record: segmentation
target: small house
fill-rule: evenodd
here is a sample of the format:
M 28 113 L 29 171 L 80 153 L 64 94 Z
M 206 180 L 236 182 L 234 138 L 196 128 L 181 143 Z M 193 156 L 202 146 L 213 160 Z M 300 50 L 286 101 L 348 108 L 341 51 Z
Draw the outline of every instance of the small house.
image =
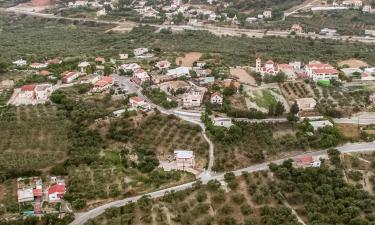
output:
M 48 192 L 48 201 L 51 202 L 58 202 L 62 200 L 63 200 L 66 189 L 65 184 L 61 183 L 62 184 L 56 184 L 49 187 Z
M 221 93 L 217 92 L 216 92 L 212 94 L 210 98 L 211 105 L 212 104 L 217 104 L 222 105 L 223 101 L 223 95 Z
M 175 150 L 174 153 L 174 157 L 176 161 L 176 164 L 177 168 L 182 168 L 182 170 L 183 170 L 188 167 L 192 168 L 195 167 L 195 157 L 193 151 L 181 150 Z
M 309 124 L 313 127 L 314 131 L 319 130 L 317 129 L 323 128 L 327 126 L 331 126 L 332 128 L 333 124 L 330 121 L 326 120 L 322 120 L 318 121 L 309 121 Z
M 300 111 L 305 111 L 314 110 L 316 106 L 317 103 L 315 99 L 311 98 L 299 98 L 297 99 L 296 100 L 296 104 L 297 104 Z
M 146 104 L 145 100 L 144 100 L 141 98 L 137 96 L 134 96 L 129 98 L 129 103 L 131 107 L 135 108 L 142 107 Z

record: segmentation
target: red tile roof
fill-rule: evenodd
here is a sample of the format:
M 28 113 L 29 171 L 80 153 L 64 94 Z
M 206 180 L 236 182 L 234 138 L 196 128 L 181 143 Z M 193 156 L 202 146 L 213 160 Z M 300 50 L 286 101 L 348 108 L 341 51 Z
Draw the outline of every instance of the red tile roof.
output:
M 95 86 L 103 87 L 107 85 L 112 83 L 113 81 L 112 77 L 106 76 L 104 77 L 103 77 L 98 81 L 95 83 Z
M 54 193 L 63 194 L 64 194 L 66 190 L 65 188 L 65 184 L 55 184 L 57 185 L 52 185 L 48 190 L 48 195 L 50 195 Z
M 284 69 L 288 69 L 293 70 L 294 68 L 294 67 L 288 64 L 278 64 L 278 69 L 281 69 L 279 70 Z
M 145 101 L 143 99 L 137 96 L 132 96 L 134 97 L 130 97 L 131 100 L 136 102 L 140 102 Z
M 313 69 L 314 72 L 318 74 L 336 74 L 339 72 L 335 69 L 331 69 L 320 68 L 316 69 Z
M 313 157 L 311 156 L 303 156 L 297 159 L 296 160 L 296 161 L 298 164 L 307 165 L 313 162 Z
M 25 85 L 21 87 L 21 91 L 34 91 L 34 90 L 36 86 L 37 85 Z
M 95 61 L 105 62 L 105 58 L 103 57 L 97 56 L 99 57 L 96 57 Z
M 331 65 L 322 63 L 315 63 L 311 64 L 307 64 L 306 66 L 312 68 L 321 68 L 319 69 L 324 68 L 333 68 Z
M 216 96 L 222 97 L 222 94 L 218 92 L 216 92 L 212 94 L 211 97 L 212 98 Z
M 33 193 L 34 197 L 41 197 L 43 194 L 42 189 L 33 189 Z
M 39 75 L 46 76 L 50 75 L 50 72 L 47 70 L 41 70 L 40 72 L 39 70 Z

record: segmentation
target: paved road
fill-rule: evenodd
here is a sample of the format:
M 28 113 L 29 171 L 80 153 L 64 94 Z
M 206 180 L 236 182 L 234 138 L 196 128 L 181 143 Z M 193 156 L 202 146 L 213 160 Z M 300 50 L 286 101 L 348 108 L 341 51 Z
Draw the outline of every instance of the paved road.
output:
M 203 30 L 208 31 L 216 35 L 220 36 L 227 35 L 234 36 L 238 36 L 245 35 L 249 37 L 254 37 L 261 38 L 267 36 L 287 37 L 290 35 L 289 31 L 267 31 L 263 29 L 258 30 L 254 30 L 237 28 L 231 28 L 219 27 L 211 25 L 194 26 L 188 25 L 167 25 L 147 24 L 161 29 L 166 29 L 168 28 L 174 31 L 195 30 Z M 13 7 L 12 8 L 0 9 L 0 11 L 12 12 L 13 13 L 21 14 L 52 19 L 56 19 L 73 21 L 82 22 L 92 22 L 99 23 L 116 25 L 120 27 L 125 30 L 128 30 L 136 26 L 141 25 L 141 23 L 139 23 L 128 21 L 123 22 L 115 21 L 97 20 L 93 19 L 81 18 L 73 18 L 57 16 L 52 14 L 48 14 L 44 13 L 27 11 Z M 340 36 L 329 36 L 312 33 L 304 33 L 302 34 L 298 34 L 298 36 L 305 37 L 309 37 L 315 39 L 331 39 L 341 41 L 356 41 L 366 43 L 375 43 L 375 37 L 349 36 L 342 35 Z
M 356 114 L 349 118 L 340 118 L 334 119 L 334 122 L 337 123 L 356 124 L 363 125 L 375 124 L 375 113 L 373 112 L 363 112 Z
M 94 218 L 105 212 L 106 209 L 113 207 L 119 207 L 133 201 L 136 201 L 144 195 L 140 195 L 133 197 L 127 198 L 113 202 L 103 205 L 84 213 L 77 214 L 75 220 L 69 225 L 82 225 L 88 221 L 89 219 Z M 348 144 L 341 146 L 337 148 L 340 152 L 344 153 L 357 152 L 366 152 L 375 150 L 375 142 L 370 142 L 368 143 L 360 143 Z M 185 184 L 161 190 L 153 192 L 147 194 L 152 198 L 156 198 L 161 197 L 166 193 L 172 191 L 176 191 L 185 190 L 192 187 L 195 182 L 191 182 Z M 255 165 L 245 168 L 233 171 L 232 171 L 236 176 L 240 176 L 242 173 L 246 172 L 250 173 L 258 171 L 267 170 L 269 162 L 259 164 Z M 291 158 L 294 159 L 306 155 L 310 155 L 316 157 L 322 157 L 327 154 L 327 150 L 322 150 L 320 151 L 312 152 L 298 155 Z M 219 174 L 211 177 L 209 180 L 215 180 L 224 181 L 224 174 Z M 272 163 L 279 164 L 290 158 L 288 158 L 272 161 Z

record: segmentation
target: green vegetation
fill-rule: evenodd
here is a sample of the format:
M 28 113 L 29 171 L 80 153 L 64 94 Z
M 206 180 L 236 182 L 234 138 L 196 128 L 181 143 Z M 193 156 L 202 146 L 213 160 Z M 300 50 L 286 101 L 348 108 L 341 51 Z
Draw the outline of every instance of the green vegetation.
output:
M 177 107 L 178 105 L 178 103 L 176 101 L 168 99 L 167 94 L 159 89 L 153 88 L 148 88 L 143 90 L 143 94 L 144 94 L 154 103 L 163 107 L 164 108 L 168 109 Z
M 39 170 L 49 167 L 66 158 L 67 154 L 67 149 L 69 145 L 69 132 L 70 122 L 61 115 L 62 112 L 55 107 L 39 105 L 31 107 L 4 107 L 0 108 L 0 126 L 2 131 L 0 134 L 0 147 L 2 150 L 0 154 L 0 169 L 2 172 L 1 180 L 26 175 L 37 174 Z
M 324 115 L 332 117 L 340 117 L 350 115 L 354 112 L 358 112 L 360 109 L 365 107 L 369 104 L 368 99 L 371 90 L 367 89 L 366 87 L 360 86 L 356 86 L 345 88 L 342 87 L 341 83 L 337 82 L 331 82 L 332 85 L 327 87 L 319 86 L 312 82 L 310 82 L 311 89 L 313 90 L 315 97 L 318 101 L 317 109 Z
M 255 94 L 254 100 L 256 104 L 260 107 L 268 109 L 271 105 L 275 105 L 277 103 L 275 97 L 271 94 L 271 90 L 262 90 L 262 94 L 261 95 Z
M 340 132 L 336 127 L 325 127 L 314 132 L 306 119 L 296 130 L 291 123 L 273 123 L 275 124 L 259 123 L 235 122 L 235 124 L 228 129 L 224 127 L 214 126 L 206 113 L 202 117 L 202 121 L 206 124 L 207 130 L 211 136 L 215 144 L 215 159 L 214 170 L 218 171 L 222 171 L 245 167 L 251 164 L 258 163 L 268 160 L 277 155 L 283 153 L 293 150 L 303 150 L 327 148 L 336 146 L 346 141 Z M 281 136 L 276 137 L 275 130 L 284 130 Z
M 236 178 L 229 174 L 226 175 L 227 179 L 232 185 L 229 191 L 225 192 L 218 181 L 210 181 L 206 186 L 196 182 L 193 188 L 183 191 L 171 192 L 158 199 L 151 199 L 147 196 L 143 197 L 135 203 L 131 203 L 123 207 L 109 209 L 102 215 L 86 223 L 86 225 L 93 225 L 125 224 L 176 224 L 174 225 L 201 224 L 236 225 L 238 224 L 255 225 L 267 225 L 271 224 L 290 225 L 299 225 L 296 218 L 292 213 L 290 209 L 285 206 L 278 199 L 278 189 L 273 184 L 267 173 L 258 173 L 254 174 L 244 174 L 241 178 Z
M 5 106 L 9 99 L 13 93 L 13 90 L 9 89 L 7 90 L 5 90 L 0 93 L 0 106 Z
M 276 59 L 279 63 L 297 59 L 306 62 L 313 59 L 331 62 L 342 59 L 353 58 L 365 59 L 369 64 L 375 64 L 374 46 L 360 43 L 347 43 L 328 40 L 313 40 L 298 38 L 276 38 L 272 37 L 260 39 L 252 39 L 244 37 L 225 37 L 221 38 L 207 32 L 199 31 L 189 31 L 176 34 L 154 33 L 154 28 L 148 27 L 135 28 L 127 34 L 103 33 L 107 27 L 99 26 L 66 25 L 48 21 L 39 21 L 31 18 L 15 20 L 7 17 L 1 17 L 0 22 L 2 33 L 0 37 L 0 47 L 3 52 L 2 56 L 9 61 L 19 57 L 20 52 L 28 59 L 32 61 L 47 57 L 65 56 L 75 56 L 94 55 L 113 56 L 125 50 L 141 47 L 159 48 L 164 52 L 189 52 L 193 51 L 219 53 L 224 63 L 231 65 L 239 65 L 254 62 L 256 53 L 263 52 L 262 57 Z
M 297 209 L 297 213 L 303 216 L 309 224 L 348 224 L 352 225 L 359 224 L 373 224 L 375 220 L 374 214 L 375 198 L 366 192 L 344 182 L 342 171 L 340 168 L 341 164 L 340 159 L 335 152 L 338 151 L 331 151 L 330 155 L 331 161 L 335 166 L 334 170 L 325 164 L 319 168 L 296 169 L 292 167 L 290 162 L 286 162 L 280 166 L 271 165 L 271 169 L 275 174 L 278 179 L 278 184 L 289 203 Z
M 166 116 L 159 114 L 148 116 L 139 124 L 135 125 L 134 118 L 121 118 L 111 121 L 108 129 L 107 138 L 124 143 L 126 143 L 134 148 L 141 144 L 144 146 L 152 146 L 159 157 L 164 158 L 169 155 L 173 155 L 173 151 L 177 149 L 184 149 L 194 151 L 197 158 L 196 161 L 198 167 L 202 168 L 206 166 L 205 163 L 207 159 L 207 153 L 208 145 L 201 135 L 201 129 L 198 125 L 194 125 L 183 121 L 172 115 L 170 116 Z

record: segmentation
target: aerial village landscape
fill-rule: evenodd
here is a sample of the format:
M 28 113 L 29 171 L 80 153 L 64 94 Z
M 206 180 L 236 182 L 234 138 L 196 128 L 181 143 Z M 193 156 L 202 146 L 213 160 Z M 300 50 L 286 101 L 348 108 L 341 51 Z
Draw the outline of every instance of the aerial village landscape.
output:
M 0 0 L 0 52 L 0 96 L 0 212 L 0 225 L 20 224 L 77 225 L 147 224 L 288 225 L 327 224 L 375 225 L 375 11 L 375 1 L 359 0 L 327 1 L 246 1 L 192 0 L 152 1 L 103 0 L 53 1 L 47 0 L 13 1 Z

